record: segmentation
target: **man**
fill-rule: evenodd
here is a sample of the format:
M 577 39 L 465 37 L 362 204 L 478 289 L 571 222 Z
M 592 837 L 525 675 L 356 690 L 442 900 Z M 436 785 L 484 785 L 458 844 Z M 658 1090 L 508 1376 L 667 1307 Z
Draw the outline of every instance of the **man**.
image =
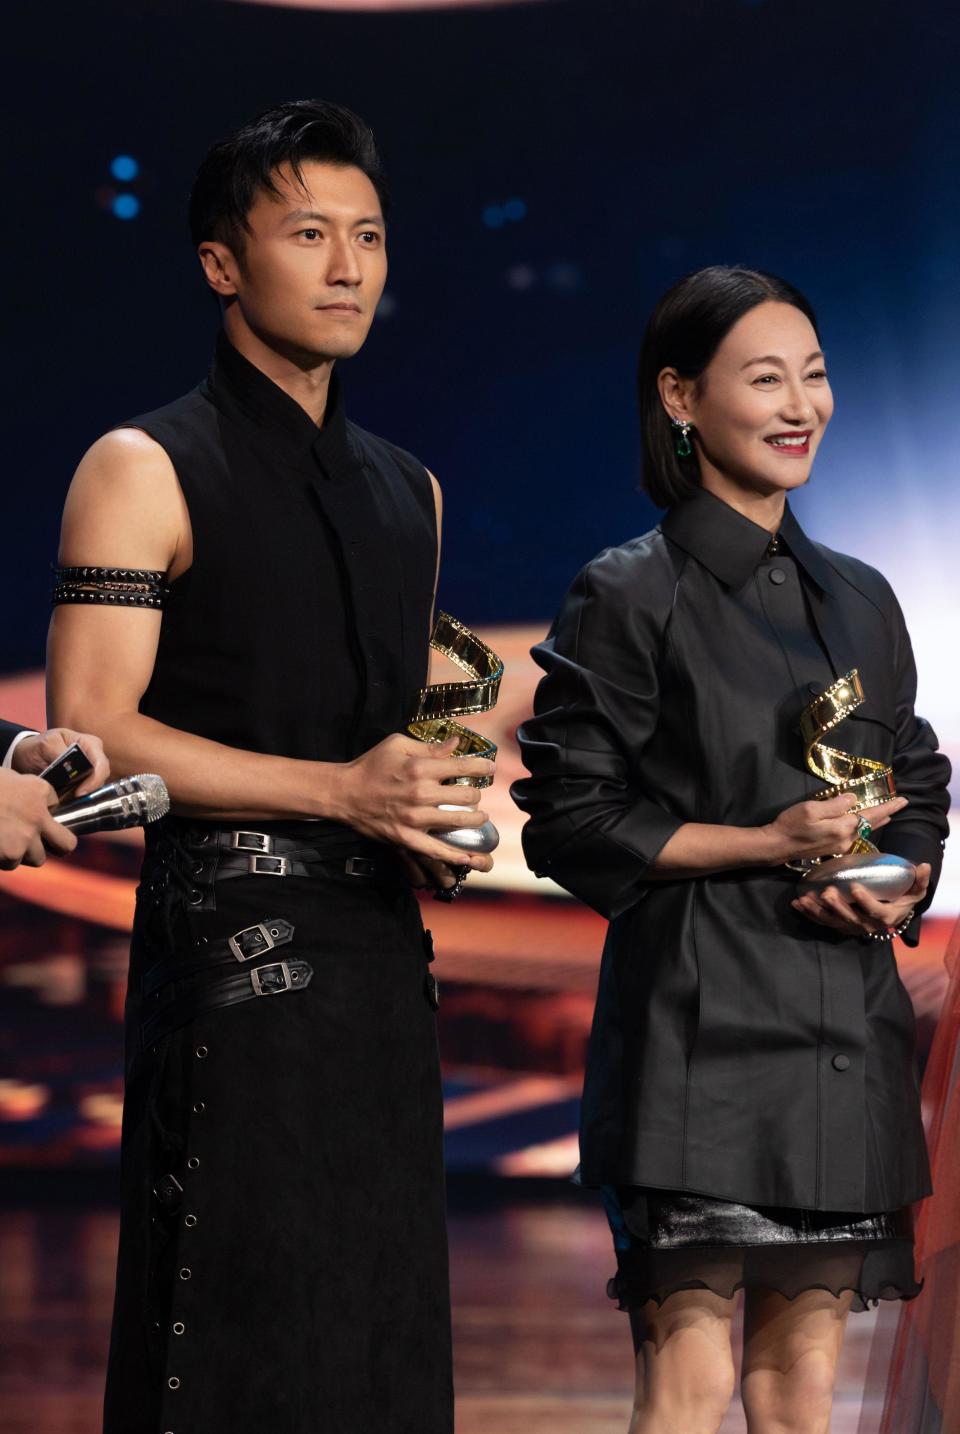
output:
M 347 422 L 333 365 L 362 347 L 386 279 L 384 189 L 379 157 L 365 123 L 336 105 L 308 101 L 279 105 L 215 147 L 200 168 L 191 199 L 192 232 L 207 284 L 221 302 L 224 326 L 208 381 L 188 396 L 101 437 L 80 463 L 66 506 L 49 679 L 56 720 L 97 722 L 120 775 L 148 767 L 165 776 L 175 815 L 150 830 L 131 953 L 120 1254 L 105 1415 L 106 1434 L 219 1434 L 450 1434 L 452 1409 L 439 1086 L 429 949 L 409 882 L 451 883 L 450 847 L 430 833 L 484 822 L 475 788 L 457 787 L 470 811 L 442 812 L 452 777 L 486 778 L 491 764 L 402 736 L 424 684 L 439 541 L 440 489 L 418 460 Z M 486 871 L 490 858 L 473 853 L 462 864 Z
M 82 795 L 104 782 L 110 773 L 101 744 L 97 738 L 64 730 L 52 730 L 41 734 L 0 719 L 0 870 L 10 870 L 22 863 L 36 868 L 44 864 L 48 851 L 62 855 L 75 850 L 77 837 L 50 817 L 49 809 L 57 800 L 53 788 L 36 775 L 74 742 L 79 742 L 94 765 L 92 772 L 78 788 L 76 795 Z

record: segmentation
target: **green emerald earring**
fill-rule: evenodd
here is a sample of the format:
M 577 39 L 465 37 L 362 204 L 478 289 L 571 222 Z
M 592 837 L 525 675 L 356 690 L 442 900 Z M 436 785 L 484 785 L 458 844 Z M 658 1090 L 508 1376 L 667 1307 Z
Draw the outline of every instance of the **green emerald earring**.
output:
M 675 419 L 670 419 L 675 435 L 675 451 L 678 458 L 688 458 L 692 456 L 693 450 L 689 436 L 692 425 L 689 421 L 683 421 Z

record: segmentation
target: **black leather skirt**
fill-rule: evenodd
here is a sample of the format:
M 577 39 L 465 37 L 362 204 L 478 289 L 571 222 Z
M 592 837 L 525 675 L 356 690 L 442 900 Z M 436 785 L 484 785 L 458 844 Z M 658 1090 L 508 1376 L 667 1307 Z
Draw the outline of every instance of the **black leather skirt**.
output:
M 601 1189 L 617 1256 L 617 1272 L 608 1285 L 608 1294 L 625 1310 L 639 1310 L 651 1300 L 659 1304 L 680 1290 L 705 1289 L 729 1299 L 740 1288 L 765 1288 L 792 1299 L 807 1289 L 823 1289 L 837 1295 L 849 1290 L 853 1296 L 852 1308 L 862 1310 L 882 1299 L 912 1299 L 920 1290 L 914 1273 L 912 1229 L 909 1210 L 869 1214 L 752 1207 L 697 1194 L 632 1187 Z

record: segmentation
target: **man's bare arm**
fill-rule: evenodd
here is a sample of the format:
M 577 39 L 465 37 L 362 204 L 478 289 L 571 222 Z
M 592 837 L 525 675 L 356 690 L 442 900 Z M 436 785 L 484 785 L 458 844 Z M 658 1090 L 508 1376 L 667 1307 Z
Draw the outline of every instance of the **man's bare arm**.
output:
M 154 610 L 81 604 L 57 607 L 51 625 L 48 650 L 48 704 L 53 724 L 97 732 L 109 752 L 115 776 L 152 769 L 164 776 L 176 813 L 227 821 L 320 817 L 345 822 L 364 834 L 442 860 L 450 851 L 427 833 L 427 827 L 481 824 L 483 813 L 442 814 L 435 809 L 449 794 L 440 784 L 446 776 L 490 772 L 491 764 L 478 759 L 452 759 L 449 748 L 429 747 L 397 734 L 354 761 L 342 764 L 305 761 L 245 752 L 164 725 L 137 710 L 153 674 L 162 617 Z M 172 465 L 163 448 L 138 430 L 119 430 L 100 439 L 82 460 L 70 488 L 64 518 L 59 561 L 66 566 L 115 566 L 163 570 L 173 581 L 191 565 L 192 547 L 188 511 Z M 487 870 L 489 858 L 478 858 L 469 864 Z

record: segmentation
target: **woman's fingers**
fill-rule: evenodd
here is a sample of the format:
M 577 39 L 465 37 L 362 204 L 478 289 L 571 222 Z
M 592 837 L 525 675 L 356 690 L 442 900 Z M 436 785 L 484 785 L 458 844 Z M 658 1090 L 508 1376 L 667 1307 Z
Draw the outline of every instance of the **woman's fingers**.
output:
M 842 893 L 835 887 L 828 886 L 815 893 L 808 893 L 793 902 L 794 907 L 810 918 L 850 934 L 860 935 L 880 933 L 887 930 L 887 922 L 876 918 L 860 910 Z
M 905 897 L 910 899 L 911 904 L 918 902 L 926 896 L 932 869 L 930 863 L 922 863 L 916 866 L 916 876 L 913 886 L 905 893 Z
M 796 901 L 792 904 L 800 913 L 818 924 L 840 931 L 846 935 L 862 935 L 860 928 L 840 919 L 828 910 L 815 906 L 806 907 L 801 901 Z
M 820 894 L 820 898 L 825 908 L 838 918 L 845 921 L 867 933 L 877 933 L 886 930 L 887 923 L 862 910 L 850 900 L 847 894 L 832 886 L 827 886 Z

